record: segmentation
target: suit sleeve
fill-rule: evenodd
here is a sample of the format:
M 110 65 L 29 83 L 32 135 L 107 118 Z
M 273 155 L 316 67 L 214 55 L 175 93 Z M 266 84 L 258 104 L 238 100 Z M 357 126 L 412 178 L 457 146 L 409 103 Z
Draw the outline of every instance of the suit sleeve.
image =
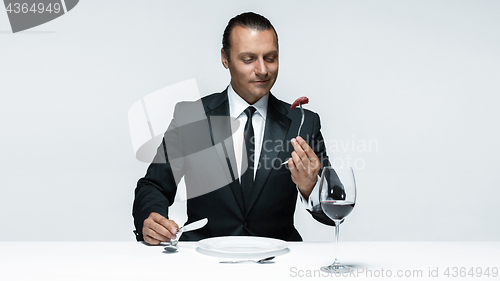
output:
M 313 133 L 309 144 L 314 151 L 318 157 L 321 163 L 321 167 L 331 166 L 327 153 L 326 148 L 323 137 L 321 133 L 321 128 L 320 119 L 318 114 L 314 113 L 313 124 Z M 335 225 L 334 221 L 327 217 L 322 210 L 319 204 L 315 204 L 312 210 L 307 210 L 317 221 L 324 224 L 333 226 Z M 312 200 L 319 202 L 319 198 L 316 198 L 316 200 Z M 322 169 L 320 169 L 320 174 L 321 176 Z
M 138 181 L 135 191 L 135 196 L 132 213 L 134 217 L 135 233 L 137 241 L 143 241 L 142 231 L 144 220 L 153 212 L 158 213 L 168 219 L 168 207 L 172 205 L 177 191 L 177 185 L 183 175 L 183 168 L 179 161 L 175 161 L 175 168 L 169 161 L 169 155 L 171 160 L 176 155 L 182 155 L 182 149 L 180 135 L 174 117 L 158 149 L 155 157 L 149 166 L 146 175 Z

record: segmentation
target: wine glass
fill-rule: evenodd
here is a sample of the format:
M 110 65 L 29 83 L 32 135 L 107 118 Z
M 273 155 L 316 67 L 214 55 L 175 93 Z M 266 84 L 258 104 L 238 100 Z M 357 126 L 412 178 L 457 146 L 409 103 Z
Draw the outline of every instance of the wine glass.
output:
M 330 265 L 321 267 L 321 271 L 331 273 L 347 273 L 352 271 L 351 267 L 340 264 L 337 258 L 338 256 L 338 251 L 339 225 L 346 216 L 350 214 L 354 207 L 356 199 L 356 186 L 353 171 L 351 167 L 341 168 L 325 167 L 322 172 L 320 184 L 320 198 L 321 208 L 327 216 L 335 222 L 335 261 Z

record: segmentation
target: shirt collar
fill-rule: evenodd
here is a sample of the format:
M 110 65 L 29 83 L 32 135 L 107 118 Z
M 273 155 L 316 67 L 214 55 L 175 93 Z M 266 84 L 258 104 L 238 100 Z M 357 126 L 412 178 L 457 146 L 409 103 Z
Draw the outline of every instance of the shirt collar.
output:
M 234 118 L 238 118 L 250 104 L 249 104 L 234 91 L 230 84 L 227 89 L 230 112 L 230 116 Z M 268 104 L 269 97 L 269 93 L 268 93 L 251 106 L 253 106 L 256 108 L 256 112 L 260 114 L 264 120 L 266 120 Z

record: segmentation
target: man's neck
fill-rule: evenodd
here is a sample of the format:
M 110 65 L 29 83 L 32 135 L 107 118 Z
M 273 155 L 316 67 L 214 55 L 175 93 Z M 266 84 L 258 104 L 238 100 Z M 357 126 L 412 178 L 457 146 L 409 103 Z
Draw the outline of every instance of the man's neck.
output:
M 235 92 L 231 85 L 229 85 L 228 90 L 228 97 L 230 105 L 230 115 L 236 118 L 242 113 L 244 109 L 250 105 L 239 95 Z M 269 98 L 269 94 L 267 94 L 253 104 L 252 104 L 263 117 L 265 120 L 267 113 L 268 102 Z

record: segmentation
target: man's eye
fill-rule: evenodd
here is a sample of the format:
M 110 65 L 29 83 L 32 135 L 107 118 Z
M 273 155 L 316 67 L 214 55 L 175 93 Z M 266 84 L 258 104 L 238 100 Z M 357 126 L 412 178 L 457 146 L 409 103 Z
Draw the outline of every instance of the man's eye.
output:
M 274 62 L 275 58 L 274 57 L 270 57 L 265 59 L 269 62 Z
M 252 61 L 252 59 L 243 59 L 243 62 L 246 63 L 251 63 Z

